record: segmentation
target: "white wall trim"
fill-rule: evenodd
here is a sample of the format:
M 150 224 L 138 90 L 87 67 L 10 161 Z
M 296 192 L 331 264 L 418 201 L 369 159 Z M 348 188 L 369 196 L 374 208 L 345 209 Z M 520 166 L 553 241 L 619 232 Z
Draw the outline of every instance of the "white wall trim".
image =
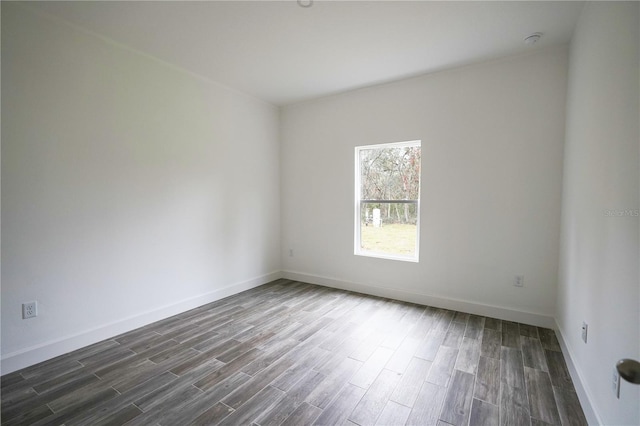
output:
M 538 313 L 522 311 L 498 306 L 483 304 L 471 301 L 413 292 L 352 282 L 289 270 L 283 270 L 282 277 L 288 279 L 340 289 L 362 293 L 430 306 L 459 311 L 484 316 L 488 316 L 504 320 L 517 322 L 549 328 L 555 328 L 555 321 L 552 316 Z
M 554 318 L 544 314 L 522 311 L 464 300 L 407 291 L 352 282 L 294 271 L 276 271 L 231 285 L 214 291 L 190 298 L 121 320 L 65 337 L 3 355 L 1 361 L 1 374 L 6 374 L 78 349 L 189 310 L 256 287 L 278 279 L 283 278 L 329 287 L 441 308 L 460 311 L 559 330 Z M 590 399 L 582 385 L 581 377 L 575 368 L 560 331 L 559 340 L 564 353 L 581 402 L 585 408 L 585 414 L 590 423 L 595 419 L 598 424 L 598 417 L 589 404 Z
M 152 310 L 98 327 L 3 355 L 1 361 L 1 371 L 3 375 L 38 363 L 118 335 L 166 318 L 259 286 L 278 279 L 282 278 L 282 271 L 275 271 L 230 285 L 201 295 L 188 298 L 181 301 Z
M 574 364 L 572 353 L 564 338 L 562 331 L 557 322 L 554 327 L 560 345 L 571 377 L 579 400 L 588 423 L 591 425 L 600 425 L 604 424 L 596 411 L 592 402 L 594 399 L 592 395 L 584 384 L 583 376 L 575 363 Z

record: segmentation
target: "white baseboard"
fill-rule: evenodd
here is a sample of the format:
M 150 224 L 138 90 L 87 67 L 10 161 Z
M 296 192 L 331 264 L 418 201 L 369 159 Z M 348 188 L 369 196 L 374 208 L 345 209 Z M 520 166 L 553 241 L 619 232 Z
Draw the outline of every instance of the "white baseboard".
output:
M 221 288 L 214 291 L 190 298 L 121 320 L 75 334 L 3 355 L 0 369 L 3 375 L 38 363 L 138 328 L 189 310 L 256 287 L 283 277 L 281 271 L 275 271 L 270 273 Z
M 270 282 L 282 278 L 340 289 L 446 309 L 448 309 L 554 329 L 555 330 L 579 399 L 589 424 L 602 424 L 600 419 L 591 402 L 593 398 L 583 384 L 582 375 L 574 363 L 572 354 L 555 319 L 548 315 L 522 311 L 463 300 L 406 291 L 351 282 L 310 274 L 286 270 L 272 272 L 166 306 L 73 335 L 68 336 L 4 355 L 1 360 L 1 371 L 3 375 L 38 363 L 149 324 Z
M 555 321 L 552 316 L 539 313 L 527 312 L 503 307 L 484 304 L 470 301 L 412 292 L 352 282 L 305 273 L 285 270 L 281 273 L 283 278 L 345 290 L 414 303 L 440 308 L 453 310 L 510 321 L 548 328 L 555 328 Z
M 441 308 L 448 309 L 549 328 L 557 328 L 554 317 L 542 314 L 477 303 L 470 301 L 412 292 L 351 282 L 310 274 L 291 271 L 275 271 L 270 273 L 238 283 L 201 295 L 134 316 L 79 333 L 6 354 L 2 357 L 0 372 L 6 374 L 118 335 L 203 305 L 264 284 L 280 278 L 285 278 L 298 281 L 404 301 Z
M 600 425 L 604 424 L 596 412 L 592 403 L 593 399 L 588 389 L 584 385 L 583 375 L 580 372 L 573 360 L 572 353 L 565 341 L 562 331 L 556 321 L 554 328 L 568 369 L 585 416 L 589 425 Z

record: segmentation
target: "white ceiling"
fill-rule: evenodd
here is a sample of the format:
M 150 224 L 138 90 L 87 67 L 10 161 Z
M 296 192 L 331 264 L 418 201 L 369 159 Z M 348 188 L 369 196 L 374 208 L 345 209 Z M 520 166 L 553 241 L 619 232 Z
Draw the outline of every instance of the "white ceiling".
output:
M 278 105 L 282 105 L 356 88 L 537 49 L 546 46 L 569 42 L 583 3 L 554 1 L 509 2 L 345 1 L 315 1 L 312 7 L 302 8 L 293 0 L 286 1 L 132 2 L 38 2 L 29 4 L 69 22 L 202 76 Z M 534 46 L 527 46 L 522 39 L 533 32 L 544 32 L 543 38 Z

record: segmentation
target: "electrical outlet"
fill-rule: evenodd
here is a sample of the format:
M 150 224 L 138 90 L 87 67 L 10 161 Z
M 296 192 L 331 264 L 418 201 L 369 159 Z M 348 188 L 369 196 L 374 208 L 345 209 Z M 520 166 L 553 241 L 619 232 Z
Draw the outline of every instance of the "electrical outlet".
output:
M 517 287 L 523 287 L 524 285 L 524 275 L 516 275 L 515 278 L 514 283 L 513 285 Z
M 293 249 L 289 249 L 289 257 L 294 257 L 294 254 Z
M 27 302 L 22 304 L 22 318 L 25 319 L 32 318 L 37 316 L 37 301 L 30 301 L 32 302 Z
M 613 372 L 612 389 L 613 391 L 615 396 L 619 399 L 620 395 L 620 377 L 616 368 L 614 366 Z
M 585 322 L 583 322 L 582 327 L 582 340 L 585 342 L 583 343 L 587 343 L 587 342 L 588 324 Z

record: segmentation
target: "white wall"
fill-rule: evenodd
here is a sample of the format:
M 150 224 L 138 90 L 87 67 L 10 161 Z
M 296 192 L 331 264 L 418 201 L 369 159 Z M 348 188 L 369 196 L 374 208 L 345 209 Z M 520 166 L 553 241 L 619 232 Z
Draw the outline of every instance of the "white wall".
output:
M 557 314 L 558 325 L 585 390 L 600 422 L 607 425 L 640 424 L 640 387 L 623 382 L 620 401 L 615 398 L 611 388 L 613 367 L 619 358 L 640 358 L 639 220 L 637 216 L 606 216 L 607 211 L 635 210 L 639 208 L 639 106 L 639 20 L 638 3 L 606 2 L 586 2 L 572 41 L 568 90 L 562 221 L 562 235 Z M 583 320 L 589 324 L 589 343 L 584 344 L 579 337 Z
M 567 62 L 567 47 L 560 47 L 333 96 L 282 108 L 282 236 L 283 264 L 286 276 L 346 288 L 551 326 L 555 309 L 558 257 Z M 362 145 L 422 139 L 421 243 L 419 264 L 355 256 L 353 242 L 354 146 Z M 516 274 L 525 274 L 525 288 L 517 288 L 511 285 Z M 295 255 L 289 258 L 290 247 Z
M 279 275 L 280 266 L 278 109 L 272 106 L 127 49 L 36 14 L 24 6 L 2 3 L 2 338 L 3 373 L 267 281 Z M 20 304 L 31 299 L 39 301 L 39 317 L 22 321 Z

